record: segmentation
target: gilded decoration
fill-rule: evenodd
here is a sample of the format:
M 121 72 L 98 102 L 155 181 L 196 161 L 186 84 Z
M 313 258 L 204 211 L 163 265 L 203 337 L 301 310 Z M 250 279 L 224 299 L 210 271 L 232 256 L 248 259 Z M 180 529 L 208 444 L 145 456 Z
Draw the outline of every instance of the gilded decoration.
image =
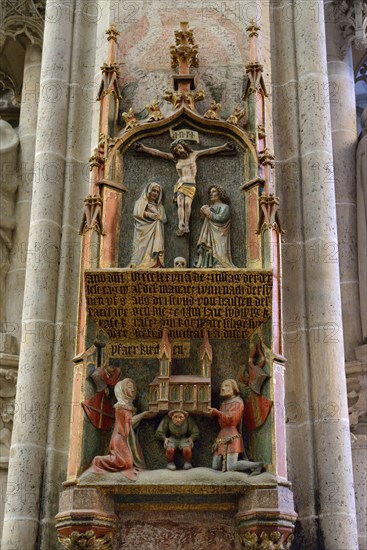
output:
M 174 111 L 183 105 L 186 105 L 190 110 L 195 110 L 195 104 L 200 101 L 204 100 L 205 96 L 203 90 L 193 92 L 189 91 L 174 91 L 166 90 L 164 94 L 164 100 L 171 103 Z
M 210 103 L 210 107 L 206 112 L 204 115 L 204 118 L 215 120 L 219 120 L 219 115 L 222 107 L 220 103 L 218 103 L 214 100 Z
M 187 67 L 198 67 L 198 48 L 194 41 L 193 33 L 191 29 L 188 28 L 188 22 L 181 22 L 179 31 L 175 31 L 175 38 L 176 44 L 170 48 L 171 62 L 171 67 L 174 69 L 183 63 L 187 64 Z
M 118 32 L 116 28 L 116 27 L 113 23 L 105 32 L 106 36 L 107 34 L 107 39 L 108 41 L 113 40 L 116 42 L 117 42 L 117 37 L 120 36 L 119 30 Z
M 234 125 L 238 125 L 241 120 L 244 119 L 243 124 L 245 126 L 247 126 L 248 122 L 248 115 L 246 107 L 242 108 L 241 107 L 240 105 L 236 105 L 236 106 L 232 114 L 227 118 L 227 122 Z
M 278 531 L 273 531 L 269 533 L 264 531 L 259 535 L 252 531 L 248 531 L 240 534 L 241 548 L 244 550 L 289 550 L 293 539 L 292 535 L 288 536 L 287 540 L 284 540 L 284 535 Z
M 102 537 L 97 538 L 93 530 L 89 530 L 84 532 L 73 531 L 69 537 L 59 535 L 58 539 L 62 546 L 68 550 L 112 550 L 113 546 L 113 537 L 111 534 L 107 534 Z
M 129 110 L 125 112 L 122 113 L 122 117 L 125 123 L 125 130 L 128 130 L 137 126 L 138 124 L 138 120 L 137 122 L 136 116 L 132 108 L 129 108 Z
M 149 122 L 156 121 L 163 119 L 164 117 L 159 107 L 158 102 L 155 98 L 150 104 L 146 105 L 146 108 L 148 112 L 148 117 L 147 121 Z

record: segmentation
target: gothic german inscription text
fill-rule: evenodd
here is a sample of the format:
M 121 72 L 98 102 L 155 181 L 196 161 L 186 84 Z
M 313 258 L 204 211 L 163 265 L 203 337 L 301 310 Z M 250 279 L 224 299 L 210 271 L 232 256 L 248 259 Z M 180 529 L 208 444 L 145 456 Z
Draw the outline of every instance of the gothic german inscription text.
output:
M 189 339 L 202 338 L 203 329 L 207 328 L 211 339 L 245 339 L 260 325 L 271 317 L 272 291 L 272 273 L 263 271 L 229 270 L 217 271 L 213 269 L 203 270 L 182 270 L 166 269 L 139 271 L 120 269 L 91 271 L 85 273 L 86 300 L 89 316 L 114 340 L 123 338 L 134 339 L 157 339 L 161 338 L 163 328 L 167 326 L 171 339 Z

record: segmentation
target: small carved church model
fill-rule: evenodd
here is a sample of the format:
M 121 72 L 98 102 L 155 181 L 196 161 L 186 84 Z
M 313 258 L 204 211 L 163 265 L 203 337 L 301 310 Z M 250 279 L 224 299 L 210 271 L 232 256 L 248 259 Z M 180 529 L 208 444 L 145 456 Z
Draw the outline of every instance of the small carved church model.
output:
M 211 405 L 211 380 L 212 348 L 209 341 L 207 330 L 204 331 L 204 338 L 199 355 L 201 366 L 201 376 L 193 375 L 171 375 L 172 359 L 172 352 L 167 329 L 164 329 L 159 352 L 159 374 L 149 385 L 149 411 L 169 411 L 177 409 L 182 409 L 188 412 L 206 412 Z

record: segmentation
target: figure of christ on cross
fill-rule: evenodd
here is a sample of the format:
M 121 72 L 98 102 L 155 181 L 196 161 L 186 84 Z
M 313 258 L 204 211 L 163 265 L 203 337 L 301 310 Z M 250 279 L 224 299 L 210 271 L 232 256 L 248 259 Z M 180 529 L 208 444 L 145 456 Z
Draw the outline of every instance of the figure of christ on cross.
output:
M 190 233 L 189 223 L 191 212 L 191 207 L 196 191 L 196 187 L 197 159 L 202 156 L 234 151 L 234 144 L 230 143 L 197 151 L 192 150 L 184 140 L 178 139 L 173 141 L 170 147 L 171 153 L 166 152 L 146 146 L 139 142 L 135 143 L 135 150 L 139 152 L 145 153 L 175 162 L 176 168 L 179 178 L 174 187 L 174 200 L 177 204 L 178 212 L 178 228 L 176 232 L 177 236 L 182 236 L 186 233 Z

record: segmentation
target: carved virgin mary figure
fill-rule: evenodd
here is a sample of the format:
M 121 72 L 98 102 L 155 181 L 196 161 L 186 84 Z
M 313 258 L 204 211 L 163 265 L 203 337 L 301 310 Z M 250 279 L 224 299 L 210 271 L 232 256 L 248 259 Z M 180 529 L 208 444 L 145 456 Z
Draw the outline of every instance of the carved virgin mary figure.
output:
M 164 225 L 167 221 L 165 210 L 162 201 L 162 188 L 158 183 L 154 182 L 147 185 L 140 197 L 135 203 L 133 214 L 134 218 L 134 228 L 133 249 L 130 267 L 135 268 L 157 268 L 164 267 Z
M 230 213 L 229 200 L 223 188 L 216 186 L 211 186 L 208 191 L 211 206 L 207 205 L 202 206 L 200 210 L 204 220 L 197 245 L 198 259 L 196 263 L 196 267 L 205 268 L 231 268 L 235 267 L 232 262 L 230 246 Z

